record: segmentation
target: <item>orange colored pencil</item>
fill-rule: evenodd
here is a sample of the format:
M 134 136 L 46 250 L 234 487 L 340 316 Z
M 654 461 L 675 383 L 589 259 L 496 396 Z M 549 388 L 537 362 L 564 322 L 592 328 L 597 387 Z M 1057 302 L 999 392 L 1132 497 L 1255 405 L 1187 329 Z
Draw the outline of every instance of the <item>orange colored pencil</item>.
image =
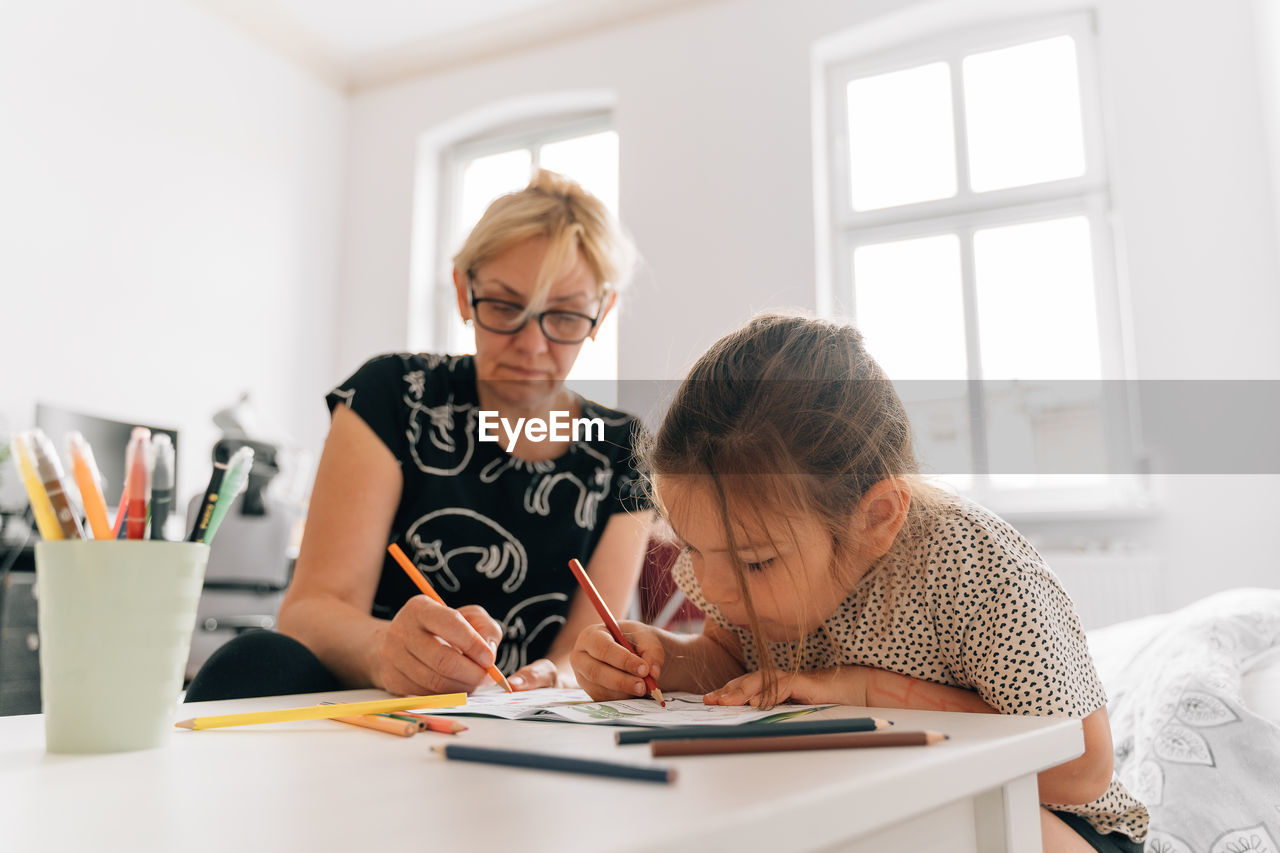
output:
M 569 560 L 569 566 L 575 577 L 615 641 L 633 654 L 638 654 L 635 648 L 622 632 L 618 624 L 577 558 Z M 643 679 L 651 697 L 665 707 L 665 700 L 652 675 L 645 675 Z
M 330 718 L 336 721 L 362 727 L 376 730 L 404 737 L 409 737 L 420 731 L 420 726 L 416 723 L 399 720 L 380 715 L 359 715 Z
M 423 729 L 446 734 L 456 734 L 469 728 L 460 722 L 430 715 L 407 712 L 398 712 L 394 716 L 401 719 L 410 718 L 417 720 Z
M 389 552 L 395 560 L 415 584 L 421 592 L 443 606 L 448 606 L 433 588 L 427 580 L 396 543 L 391 543 L 388 547 Z M 495 665 L 491 665 L 486 669 L 489 676 L 508 693 L 514 692 L 504 675 Z

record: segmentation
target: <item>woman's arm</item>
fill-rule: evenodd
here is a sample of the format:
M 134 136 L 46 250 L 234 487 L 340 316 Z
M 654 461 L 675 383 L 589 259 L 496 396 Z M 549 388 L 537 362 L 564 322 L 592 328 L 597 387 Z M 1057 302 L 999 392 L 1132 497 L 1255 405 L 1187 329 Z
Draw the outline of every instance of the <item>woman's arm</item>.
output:
M 299 556 L 277 620 L 281 632 L 301 641 L 344 683 L 352 687 L 374 686 L 404 694 L 470 690 L 485 679 L 484 667 L 491 663 L 501 629 L 479 608 L 448 609 L 422 596 L 411 598 L 392 621 L 377 619 L 370 612 L 382 569 L 386 541 L 402 492 L 402 478 L 396 458 L 362 419 L 343 404 L 336 407 L 318 468 Z
M 635 592 L 653 522 L 652 511 L 633 513 L 616 513 L 609 518 L 599 541 L 587 564 L 587 571 L 598 592 L 615 616 L 626 613 L 629 602 Z M 572 599 L 565 624 L 560 629 L 547 654 L 557 671 L 559 684 L 574 684 L 575 680 L 569 658 L 578 634 L 589 625 L 600 622 L 600 618 L 584 593 L 578 589 Z M 514 687 L 526 688 L 549 685 L 551 674 L 543 668 L 515 675 L 511 680 Z M 569 573 L 566 566 L 551 567 Z
M 370 427 L 344 404 L 334 408 L 331 426 L 319 463 L 295 571 L 279 612 L 278 629 L 306 645 L 343 683 L 355 688 L 376 685 L 374 653 L 389 623 L 370 614 L 383 562 L 383 542 L 389 531 L 401 495 L 402 479 L 396 459 Z

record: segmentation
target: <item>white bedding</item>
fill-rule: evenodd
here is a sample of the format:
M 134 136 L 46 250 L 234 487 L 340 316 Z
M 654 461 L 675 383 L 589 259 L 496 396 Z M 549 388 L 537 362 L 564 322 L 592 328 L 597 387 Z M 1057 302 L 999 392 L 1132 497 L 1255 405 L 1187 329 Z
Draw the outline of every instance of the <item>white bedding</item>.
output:
M 1152 826 L 1146 850 L 1154 853 L 1280 853 L 1280 590 L 1241 589 L 1220 593 L 1175 612 L 1123 623 L 1089 632 L 1090 647 L 1110 700 L 1108 707 L 1116 753 L 1116 771 L 1124 785 L 1148 806 Z

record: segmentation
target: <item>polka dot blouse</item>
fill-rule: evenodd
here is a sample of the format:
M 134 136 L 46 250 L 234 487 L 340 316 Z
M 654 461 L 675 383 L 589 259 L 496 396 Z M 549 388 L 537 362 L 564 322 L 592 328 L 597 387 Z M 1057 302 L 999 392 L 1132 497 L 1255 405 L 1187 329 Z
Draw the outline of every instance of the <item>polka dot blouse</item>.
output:
M 941 511 L 931 530 L 912 543 L 900 543 L 856 587 L 824 624 L 798 644 L 771 643 L 772 659 L 782 664 L 796 660 L 803 671 L 842 665 L 863 665 L 889 670 L 931 682 L 972 690 L 992 707 L 1005 714 L 1086 716 L 1107 703 L 1071 600 L 1035 549 L 1006 522 L 974 503 L 958 499 Z M 1101 832 L 1119 831 L 1139 841 L 1146 835 L 1149 814 L 1115 777 L 1101 798 L 1084 805 L 1051 805 L 1053 809 L 1080 814 Z M 749 630 L 733 626 L 703 597 L 686 552 L 676 563 L 672 576 L 691 601 L 740 641 L 748 671 L 759 669 L 760 657 Z

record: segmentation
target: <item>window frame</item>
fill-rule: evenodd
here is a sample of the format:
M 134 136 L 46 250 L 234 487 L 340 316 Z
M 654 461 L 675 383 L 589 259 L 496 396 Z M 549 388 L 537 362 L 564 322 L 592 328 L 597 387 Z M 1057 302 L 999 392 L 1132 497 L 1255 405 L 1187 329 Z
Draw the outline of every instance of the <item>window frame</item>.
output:
M 820 312 L 856 319 L 853 255 L 858 246 L 954 233 L 960 241 L 969 402 L 972 486 L 963 493 L 1011 512 L 1093 511 L 1101 507 L 1131 507 L 1149 503 L 1149 490 L 1133 402 L 1126 393 L 1105 395 L 1104 422 L 1123 425 L 1119 435 L 1106 435 L 1111 470 L 1133 470 L 1134 475 L 1112 475 L 1105 489 L 1056 486 L 1010 489 L 993 484 L 987 460 L 988 427 L 983 398 L 981 367 L 973 244 L 973 232 L 990 227 L 1023 224 L 1078 215 L 1087 219 L 1090 231 L 1102 380 L 1123 380 L 1132 374 L 1131 338 L 1119 271 L 1098 66 L 1095 18 L 1087 11 L 960 29 L 890 46 L 880 47 L 829 61 L 824 69 L 825 173 L 821 172 L 829 225 L 824 260 L 830 284 L 820 295 Z M 968 56 L 1060 36 L 1070 36 L 1074 40 L 1079 87 L 1085 169 L 1080 176 L 976 193 L 970 188 L 962 62 Z M 847 85 L 853 80 L 912 68 L 943 61 L 949 68 L 957 189 L 955 196 L 857 212 L 852 203 Z
M 461 213 L 461 197 L 458 191 L 466 165 L 477 158 L 523 148 L 530 150 L 532 171 L 539 167 L 541 146 L 574 138 L 617 129 L 612 111 L 595 109 L 539 117 L 495 126 L 457 141 L 441 150 L 438 156 L 435 241 L 438 271 L 434 277 L 439 283 L 431 300 L 432 320 L 428 325 L 429 347 L 447 353 L 456 348 L 451 321 L 457 310 L 452 275 L 452 257 L 457 250 L 452 233 Z

